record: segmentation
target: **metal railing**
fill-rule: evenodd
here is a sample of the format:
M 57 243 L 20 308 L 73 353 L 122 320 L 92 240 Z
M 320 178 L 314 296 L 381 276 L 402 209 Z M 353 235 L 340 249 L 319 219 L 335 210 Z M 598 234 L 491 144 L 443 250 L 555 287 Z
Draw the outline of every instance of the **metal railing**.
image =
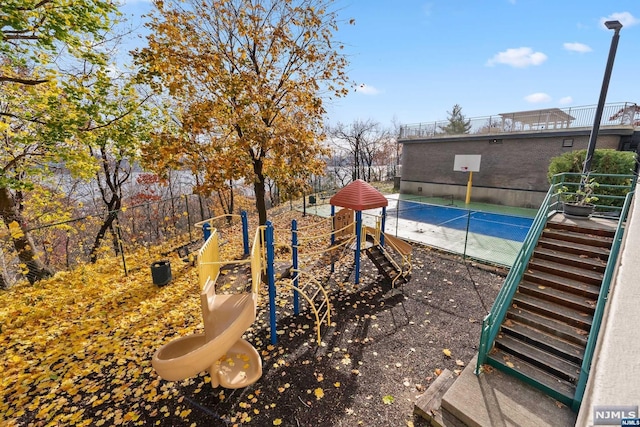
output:
M 581 175 L 577 173 L 564 173 L 553 176 L 551 185 L 517 256 L 500 290 L 490 311 L 483 320 L 475 374 L 479 374 L 501 326 L 514 295 L 523 276 L 527 266 L 548 219 L 553 214 L 562 210 L 562 200 L 576 193 L 566 189 L 571 186 L 575 185 Z M 596 307 L 596 312 L 590 333 L 584 358 L 580 381 L 578 385 L 582 390 L 577 389 L 576 396 L 579 405 L 586 382 L 608 292 L 609 285 L 616 265 L 620 242 L 623 234 L 624 225 L 631 201 L 631 195 L 635 189 L 636 179 L 635 175 L 620 175 L 591 173 L 590 177 L 601 181 L 620 182 L 620 184 L 602 184 L 598 187 L 600 191 L 606 188 L 617 190 L 624 189 L 625 194 L 623 203 L 616 203 L 622 196 L 607 194 L 594 194 L 600 201 L 610 199 L 614 201 L 610 204 L 602 204 L 596 205 L 596 213 L 618 218 L 618 222 L 614 242 L 604 275 L 601 291 Z
M 620 250 L 626 224 L 626 220 L 635 190 L 627 194 L 621 211 L 605 271 L 603 280 L 594 313 L 591 327 L 587 342 L 579 376 L 572 406 L 573 411 L 577 411 L 580 407 L 585 390 L 600 329 L 608 296 L 610 286 L 616 266 L 618 257 Z
M 595 119 L 596 105 L 560 109 L 558 108 L 503 114 L 468 119 L 469 130 L 462 134 L 450 132 L 450 120 L 443 120 L 413 124 L 401 125 L 399 140 L 411 139 L 449 137 L 463 134 L 480 135 L 496 135 L 523 132 L 545 132 L 592 127 Z M 636 115 L 640 114 L 640 107 L 634 103 L 626 102 L 605 105 L 600 125 L 601 127 L 614 126 L 640 126 L 640 120 L 636 120 Z

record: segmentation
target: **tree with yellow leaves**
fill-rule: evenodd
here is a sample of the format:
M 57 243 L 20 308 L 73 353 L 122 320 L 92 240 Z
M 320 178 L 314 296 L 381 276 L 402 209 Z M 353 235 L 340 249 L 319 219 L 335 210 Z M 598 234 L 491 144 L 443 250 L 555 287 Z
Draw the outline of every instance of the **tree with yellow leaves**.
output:
M 332 39 L 338 28 L 338 14 L 330 9 L 332 0 L 154 0 L 155 9 L 149 26 L 148 47 L 137 52 L 137 61 L 143 68 L 140 75 L 155 88 L 181 101 L 189 115 L 193 138 L 174 138 L 165 140 L 176 159 L 198 146 L 198 153 L 207 154 L 206 180 L 210 176 L 223 182 L 239 177 L 253 184 L 260 224 L 266 223 L 265 182 L 270 177 L 280 188 L 294 188 L 303 192 L 309 175 L 322 173 L 325 150 L 320 143 L 324 139 L 323 122 L 323 96 L 336 97 L 347 94 L 346 57 L 339 51 L 343 48 Z
M 25 194 L 39 184 L 40 180 L 63 168 L 76 177 L 91 179 L 105 169 L 106 149 L 112 147 L 120 158 L 137 152 L 136 142 L 144 128 L 144 113 L 140 111 L 141 98 L 132 85 L 115 81 L 107 60 L 107 48 L 114 42 L 106 37 L 117 14 L 117 4 L 111 0 L 85 0 L 78 2 L 63 0 L 7 0 L 0 3 L 0 138 L 3 148 L 0 152 L 0 218 L 7 228 L 20 262 L 21 270 L 31 283 L 52 274 L 35 247 L 24 213 Z M 0 274 L 0 288 L 7 282 Z M 110 218 L 106 217 L 107 228 L 111 227 Z M 98 234 L 96 246 L 103 237 Z
M 57 64 L 68 58 L 79 58 L 90 63 L 101 63 L 103 56 L 91 48 L 101 41 L 103 32 L 110 27 L 109 15 L 117 11 L 114 2 L 103 0 L 88 0 L 80 4 L 58 0 L 8 0 L 0 2 L 0 132 L 3 149 L 0 153 L 0 217 L 8 228 L 23 269 L 31 282 L 51 274 L 51 270 L 39 260 L 22 215 L 22 196 L 33 184 L 33 176 L 47 172 L 52 164 L 72 159 L 75 153 L 71 129 L 78 128 L 69 97 L 73 91 L 61 84 Z M 0 287 L 7 284 L 0 276 Z

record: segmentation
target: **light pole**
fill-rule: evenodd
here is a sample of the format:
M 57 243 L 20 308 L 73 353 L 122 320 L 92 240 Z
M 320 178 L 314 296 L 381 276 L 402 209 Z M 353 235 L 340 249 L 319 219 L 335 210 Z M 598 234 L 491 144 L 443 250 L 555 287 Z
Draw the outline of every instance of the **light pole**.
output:
M 612 70 L 619 40 L 619 34 L 620 30 L 623 26 L 618 20 L 604 22 L 606 27 L 615 31 L 612 39 L 602 85 L 600 95 L 595 114 L 594 121 L 589 140 L 588 147 L 583 169 L 583 180 L 585 175 L 589 173 L 593 156 L 595 149 L 605 102 Z

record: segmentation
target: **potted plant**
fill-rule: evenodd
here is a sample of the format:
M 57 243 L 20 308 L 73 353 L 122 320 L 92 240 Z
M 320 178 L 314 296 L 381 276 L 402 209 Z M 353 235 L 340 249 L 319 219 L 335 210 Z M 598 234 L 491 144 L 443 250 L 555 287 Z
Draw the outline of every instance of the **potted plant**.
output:
M 588 174 L 582 176 L 578 189 L 573 193 L 569 193 L 567 187 L 562 187 L 563 197 L 563 211 L 566 216 L 581 217 L 589 217 L 594 211 L 596 205 L 592 202 L 596 202 L 599 198 L 594 195 L 594 190 L 599 187 L 599 183 L 594 178 L 590 178 Z

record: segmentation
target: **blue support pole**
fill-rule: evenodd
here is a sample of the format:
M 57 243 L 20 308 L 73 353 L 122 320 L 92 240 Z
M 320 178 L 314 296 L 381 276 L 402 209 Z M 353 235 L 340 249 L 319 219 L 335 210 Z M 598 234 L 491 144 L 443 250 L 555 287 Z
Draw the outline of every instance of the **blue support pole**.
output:
M 362 217 L 362 211 L 356 211 L 356 248 L 354 252 L 355 272 L 355 284 L 359 284 L 360 274 L 360 263 L 361 239 Z
M 332 221 L 331 228 L 332 226 L 331 241 L 332 248 L 335 244 L 335 239 L 336 241 L 335 234 L 335 206 L 331 204 L 331 215 Z M 331 268 L 330 272 L 333 273 L 335 272 L 335 263 L 331 262 Z
M 332 223 L 331 228 L 332 226 L 331 241 L 331 245 L 333 246 L 335 243 L 335 206 L 333 205 L 331 205 L 331 213 Z
M 386 220 L 386 207 L 383 207 L 382 210 L 381 228 L 380 243 L 380 244 L 383 248 L 384 246 L 384 240 L 385 236 L 384 236 Z
M 248 256 L 250 252 L 249 247 L 249 241 L 248 220 L 246 211 L 242 211 L 241 214 L 242 225 L 243 235 L 243 242 L 244 256 Z
M 292 267 L 294 276 L 293 285 L 295 288 L 299 288 L 299 277 L 298 270 L 299 266 L 298 253 L 297 223 L 297 222 L 294 218 L 292 221 L 292 238 L 291 242 L 292 248 Z M 299 314 L 299 295 L 297 290 L 294 290 L 293 300 L 294 314 L 297 315 Z
M 203 229 L 204 241 L 206 242 L 210 236 L 211 234 L 211 224 L 207 222 L 205 222 L 202 227 Z
M 265 240 L 267 255 L 267 275 L 269 294 L 270 316 L 270 336 L 272 345 L 277 343 L 276 324 L 276 293 L 275 284 L 274 261 L 274 246 L 273 227 L 270 221 L 266 221 Z

